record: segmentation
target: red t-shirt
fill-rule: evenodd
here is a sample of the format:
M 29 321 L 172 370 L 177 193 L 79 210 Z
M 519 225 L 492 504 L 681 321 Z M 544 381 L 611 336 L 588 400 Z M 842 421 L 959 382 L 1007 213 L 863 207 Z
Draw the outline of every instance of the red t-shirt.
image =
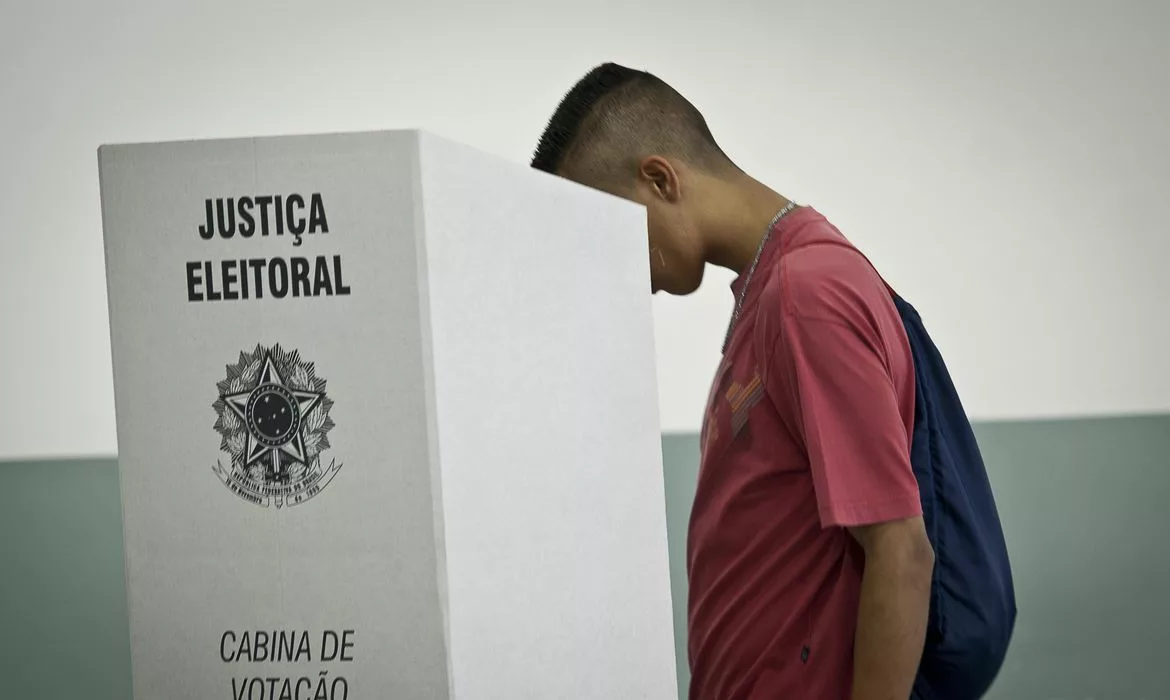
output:
M 922 515 L 919 494 L 909 460 L 915 393 L 913 367 L 908 341 L 888 288 L 867 260 L 819 212 L 803 207 L 787 215 L 776 226 L 750 282 L 739 321 L 712 388 L 701 438 L 701 465 L 688 535 L 689 614 L 688 629 L 692 700 L 848 700 L 851 692 L 854 641 L 864 552 L 845 528 Z M 741 278 L 732 285 L 737 298 L 744 282 Z

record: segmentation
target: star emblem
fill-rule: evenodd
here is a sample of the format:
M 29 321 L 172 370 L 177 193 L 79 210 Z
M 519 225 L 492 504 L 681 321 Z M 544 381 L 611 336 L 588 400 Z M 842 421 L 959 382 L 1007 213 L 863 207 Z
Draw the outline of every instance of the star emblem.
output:
M 247 439 L 243 461 L 246 467 L 262 460 L 269 460 L 273 474 L 280 474 L 282 456 L 301 464 L 305 463 L 305 447 L 302 427 L 305 417 L 323 400 L 323 393 L 293 389 L 288 386 L 270 355 L 266 355 L 256 386 L 247 391 L 222 396 L 224 403 L 246 426 Z

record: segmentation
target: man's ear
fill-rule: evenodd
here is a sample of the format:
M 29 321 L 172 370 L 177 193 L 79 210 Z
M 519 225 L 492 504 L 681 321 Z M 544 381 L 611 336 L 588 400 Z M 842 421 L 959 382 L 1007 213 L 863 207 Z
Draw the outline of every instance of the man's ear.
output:
M 642 160 L 639 166 L 639 178 L 653 196 L 670 203 L 677 202 L 681 195 L 681 185 L 679 175 L 674 166 L 666 159 L 660 156 L 648 156 Z

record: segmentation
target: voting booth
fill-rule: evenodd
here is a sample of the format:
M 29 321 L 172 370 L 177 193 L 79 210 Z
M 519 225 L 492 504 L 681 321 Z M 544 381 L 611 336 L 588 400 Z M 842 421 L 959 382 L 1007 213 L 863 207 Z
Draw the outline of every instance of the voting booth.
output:
M 104 146 L 99 153 L 124 528 L 135 700 L 676 699 L 676 677 L 644 210 L 633 204 L 418 131 L 387 132 Z

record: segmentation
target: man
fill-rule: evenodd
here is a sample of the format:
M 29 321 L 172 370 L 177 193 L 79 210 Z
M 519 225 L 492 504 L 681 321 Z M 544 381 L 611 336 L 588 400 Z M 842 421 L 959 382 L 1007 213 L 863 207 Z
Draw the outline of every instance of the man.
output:
M 698 289 L 708 262 L 735 271 L 734 310 L 706 412 L 700 472 L 688 535 L 688 629 L 692 700 L 908 700 L 924 648 L 934 561 L 909 452 L 914 427 L 915 375 L 909 343 L 889 289 L 868 262 L 829 221 L 811 208 L 799 207 L 740 170 L 719 148 L 699 111 L 666 83 L 647 73 L 607 63 L 592 70 L 566 96 L 551 119 L 533 159 L 534 167 L 639 203 L 647 208 L 652 290 L 683 296 Z

